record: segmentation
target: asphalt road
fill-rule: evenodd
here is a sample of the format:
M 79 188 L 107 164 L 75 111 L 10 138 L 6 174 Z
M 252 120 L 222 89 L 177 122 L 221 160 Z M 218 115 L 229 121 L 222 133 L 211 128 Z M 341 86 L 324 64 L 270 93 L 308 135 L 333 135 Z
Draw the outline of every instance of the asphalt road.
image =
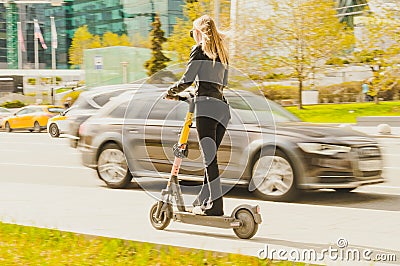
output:
M 225 199 L 226 213 L 241 203 L 259 204 L 262 210 L 263 222 L 256 236 L 251 240 L 238 240 L 231 231 L 173 223 L 164 232 L 156 231 L 149 225 L 148 212 L 151 205 L 155 200 L 151 196 L 157 195 L 161 188 L 165 186 L 165 180 L 143 180 L 148 192 L 136 187 L 123 190 L 114 190 L 106 188 L 98 178 L 95 171 L 81 166 L 79 151 L 69 147 L 67 139 L 52 139 L 45 133 L 0 133 L 0 220 L 14 223 L 56 228 L 63 230 L 165 244 L 240 253 L 256 256 L 259 250 L 267 245 L 269 249 L 301 249 L 312 248 L 320 251 L 330 245 L 334 245 L 339 238 L 345 237 L 351 247 L 361 249 L 372 249 L 374 253 L 396 254 L 397 260 L 396 264 L 400 263 L 400 182 L 398 173 L 400 173 L 400 138 L 379 138 L 384 155 L 384 175 L 386 183 L 360 188 L 351 193 L 343 194 L 328 190 L 323 191 L 303 193 L 296 203 L 282 203 L 259 201 L 242 188 L 236 188 L 230 191 Z M 197 192 L 197 187 L 185 186 L 183 191 L 187 194 L 186 199 L 191 200 Z

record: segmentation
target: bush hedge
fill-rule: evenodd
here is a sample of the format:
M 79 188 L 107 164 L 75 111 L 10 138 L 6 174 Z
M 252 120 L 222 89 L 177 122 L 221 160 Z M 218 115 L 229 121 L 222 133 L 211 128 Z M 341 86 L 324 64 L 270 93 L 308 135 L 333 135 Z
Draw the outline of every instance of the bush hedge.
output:
M 286 100 L 289 99 L 298 100 L 298 87 L 294 86 L 274 85 L 262 85 L 261 88 L 262 92 L 264 93 L 265 97 L 274 101 Z
M 319 92 L 319 103 L 330 103 L 353 102 L 359 102 L 362 98 L 362 81 L 354 81 L 352 82 L 346 82 L 344 83 L 318 87 L 316 88 Z M 294 102 L 298 101 L 298 86 L 270 85 L 261 85 L 260 87 L 265 97 L 274 101 L 281 102 L 284 100 L 291 100 Z M 395 86 L 393 86 L 389 91 L 388 89 L 379 91 L 378 97 L 386 101 L 399 100 L 400 96 L 400 81 L 398 81 Z
M 20 108 L 26 106 L 26 104 L 18 100 L 13 100 L 15 101 L 10 101 L 4 102 L 1 106 L 5 108 Z
M 348 82 L 321 87 L 316 88 L 319 92 L 319 103 L 328 103 L 351 102 L 357 102 L 360 96 L 362 88 L 362 82 L 358 81 Z
M 64 95 L 61 101 L 62 104 L 66 102 L 67 98 L 70 98 L 71 101 L 70 105 L 72 105 L 76 100 L 79 96 L 82 91 L 72 91 Z

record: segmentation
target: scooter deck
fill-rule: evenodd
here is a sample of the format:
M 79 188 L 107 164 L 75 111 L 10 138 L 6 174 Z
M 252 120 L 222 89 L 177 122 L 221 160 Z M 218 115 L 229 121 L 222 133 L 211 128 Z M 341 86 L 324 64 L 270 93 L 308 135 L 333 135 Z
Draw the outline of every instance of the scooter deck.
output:
M 173 213 L 173 220 L 176 221 L 190 224 L 208 226 L 222 228 L 239 228 L 241 225 L 241 221 L 233 217 L 229 216 L 213 216 L 199 215 L 188 212 L 184 212 L 178 211 Z

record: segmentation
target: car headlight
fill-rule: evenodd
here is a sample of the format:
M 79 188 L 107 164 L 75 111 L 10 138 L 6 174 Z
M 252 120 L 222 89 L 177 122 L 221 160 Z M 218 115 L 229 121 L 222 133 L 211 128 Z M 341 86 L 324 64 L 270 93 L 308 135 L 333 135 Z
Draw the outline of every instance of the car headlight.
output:
M 312 153 L 324 155 L 334 155 L 338 153 L 343 153 L 350 152 L 351 148 L 352 147 L 337 145 L 326 144 L 320 143 L 298 143 L 299 147 L 305 152 L 308 153 Z

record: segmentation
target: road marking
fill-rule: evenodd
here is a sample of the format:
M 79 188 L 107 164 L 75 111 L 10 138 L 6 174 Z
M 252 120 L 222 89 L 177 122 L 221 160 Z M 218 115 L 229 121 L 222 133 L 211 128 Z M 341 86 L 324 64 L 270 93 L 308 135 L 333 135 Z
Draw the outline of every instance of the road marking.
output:
M 0 149 L 0 152 L 9 152 L 24 153 L 31 152 L 29 151 L 23 150 L 7 149 Z M 73 156 L 77 155 L 81 155 L 81 153 L 79 152 L 72 152 L 65 154 L 64 152 L 63 156 L 64 156 L 75 155 Z
M 7 163 L 1 162 L 0 165 L 8 165 L 19 166 L 36 167 L 43 167 L 56 168 L 60 168 L 77 169 L 90 169 L 90 168 L 82 166 L 69 166 L 53 165 L 49 165 L 43 164 L 45 165 L 34 164 L 30 164 L 12 163 Z
M 53 145 L 64 146 L 69 146 L 69 144 L 65 143 L 54 143 L 38 142 L 29 142 L 27 143 L 22 141 L 20 142 L 1 142 L 0 140 L 0 144 L 14 144 L 31 145 L 29 144 L 36 145 L 48 145 L 55 146 Z
M 373 187 L 382 188 L 389 188 L 400 189 L 400 186 L 388 186 L 380 185 L 376 185 Z

